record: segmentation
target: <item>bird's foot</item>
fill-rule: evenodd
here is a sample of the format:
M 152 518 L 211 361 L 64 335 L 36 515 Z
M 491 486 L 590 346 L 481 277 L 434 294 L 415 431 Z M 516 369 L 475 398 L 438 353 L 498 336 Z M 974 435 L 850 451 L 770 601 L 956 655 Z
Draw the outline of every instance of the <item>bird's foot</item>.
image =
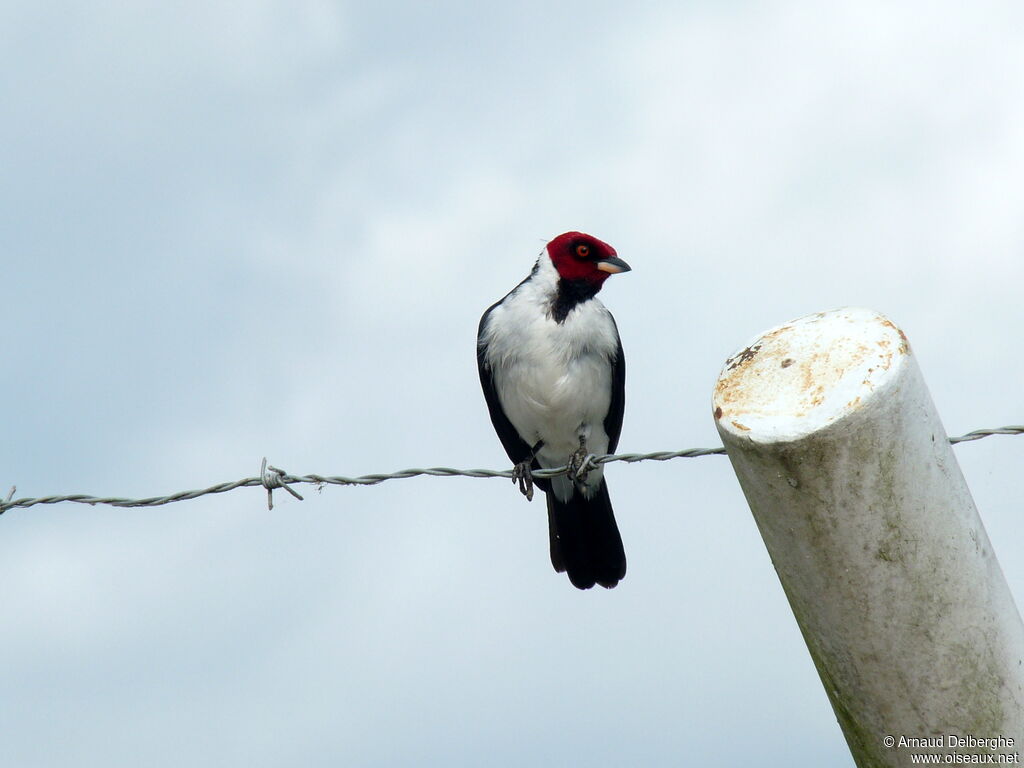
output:
M 593 462 L 595 455 L 588 452 L 586 444 L 585 437 L 581 436 L 579 448 L 569 457 L 567 464 L 567 473 L 570 479 L 579 484 L 585 482 L 587 476 L 596 466 Z
M 512 480 L 514 484 L 518 483 L 520 492 L 526 497 L 528 501 L 532 501 L 534 484 L 531 468 L 532 456 L 527 459 L 515 465 L 512 472 Z

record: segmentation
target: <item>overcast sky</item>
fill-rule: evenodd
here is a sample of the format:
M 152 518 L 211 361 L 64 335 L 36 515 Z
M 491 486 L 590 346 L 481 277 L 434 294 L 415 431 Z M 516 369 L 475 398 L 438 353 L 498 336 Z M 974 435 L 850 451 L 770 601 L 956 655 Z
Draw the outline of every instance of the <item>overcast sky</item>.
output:
M 854 304 L 885 312 L 906 331 L 949 433 L 1022 422 L 1020 332 L 1024 318 L 1024 8 L 1018 2 L 794 2 L 344 3 L 260 0 L 244 3 L 0 3 L 0 251 L 2 255 L 0 483 L 26 497 L 75 492 L 146 497 L 256 475 L 262 455 L 293 473 L 360 474 L 429 465 L 507 467 L 479 390 L 473 346 L 479 314 L 526 275 L 546 239 L 574 228 L 610 241 L 634 271 L 608 281 L 601 297 L 616 316 L 629 363 L 622 451 L 718 446 L 709 400 L 721 362 L 757 332 L 806 313 Z M 271 513 L 259 488 L 147 510 L 62 505 L 10 511 L 0 519 L 0 763 L 15 766 L 500 766 L 561 765 L 853 766 L 843 738 L 727 459 L 718 456 L 606 469 L 630 567 L 619 588 L 581 593 L 549 567 L 543 500 L 528 504 L 506 480 L 419 478 L 367 488 L 304 488 L 304 503 L 280 493 Z M 1024 438 L 997 437 L 955 448 L 1011 588 L 1024 596 Z

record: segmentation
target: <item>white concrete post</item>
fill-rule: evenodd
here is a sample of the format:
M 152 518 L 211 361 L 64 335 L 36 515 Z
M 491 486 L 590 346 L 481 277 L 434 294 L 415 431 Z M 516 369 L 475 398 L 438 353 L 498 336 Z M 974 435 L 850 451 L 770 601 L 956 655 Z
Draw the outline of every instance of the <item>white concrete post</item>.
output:
M 714 392 L 714 411 L 719 432 L 857 766 L 903 766 L 915 764 L 912 754 L 938 753 L 941 765 L 971 762 L 973 755 L 1024 756 L 1024 626 L 904 333 L 885 317 L 869 310 L 848 308 L 804 317 L 766 332 L 725 362 Z

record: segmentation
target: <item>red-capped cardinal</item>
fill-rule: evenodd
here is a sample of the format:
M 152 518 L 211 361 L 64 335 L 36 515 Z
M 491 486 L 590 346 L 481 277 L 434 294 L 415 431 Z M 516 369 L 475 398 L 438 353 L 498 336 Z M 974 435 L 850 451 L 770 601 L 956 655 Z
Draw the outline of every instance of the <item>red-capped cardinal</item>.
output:
M 477 353 L 480 378 L 493 425 L 515 469 L 521 490 L 531 499 L 534 481 L 547 497 L 551 562 L 557 572 L 566 572 L 574 587 L 587 590 L 596 583 L 611 589 L 626 575 L 626 559 L 601 466 L 579 473 L 588 456 L 615 452 L 623 420 L 625 367 L 622 346 L 613 316 L 596 297 L 608 275 L 631 270 L 609 244 L 582 232 L 567 232 L 553 239 L 542 252 L 528 277 L 482 315 L 478 332 Z M 530 470 L 568 465 L 573 469 L 569 476 L 533 480 Z

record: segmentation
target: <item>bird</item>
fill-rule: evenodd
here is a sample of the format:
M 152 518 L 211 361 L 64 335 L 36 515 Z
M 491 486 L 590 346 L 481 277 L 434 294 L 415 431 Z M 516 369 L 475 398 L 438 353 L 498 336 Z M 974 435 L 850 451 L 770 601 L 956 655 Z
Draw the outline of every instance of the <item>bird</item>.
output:
M 555 572 L 565 572 L 573 586 L 585 591 L 596 584 L 611 589 L 626 576 L 626 559 L 621 536 L 615 519 L 602 466 L 590 464 L 590 457 L 615 452 L 621 431 L 625 399 L 625 359 L 615 318 L 596 297 L 609 275 L 631 271 L 612 246 L 588 234 L 571 230 L 555 237 L 545 246 L 528 276 L 500 300 L 489 307 L 480 319 L 477 337 L 477 361 L 481 385 L 495 431 L 514 466 L 513 480 L 528 500 L 532 500 L 534 484 L 546 494 L 550 556 Z M 569 466 L 568 475 L 533 479 L 532 470 Z

